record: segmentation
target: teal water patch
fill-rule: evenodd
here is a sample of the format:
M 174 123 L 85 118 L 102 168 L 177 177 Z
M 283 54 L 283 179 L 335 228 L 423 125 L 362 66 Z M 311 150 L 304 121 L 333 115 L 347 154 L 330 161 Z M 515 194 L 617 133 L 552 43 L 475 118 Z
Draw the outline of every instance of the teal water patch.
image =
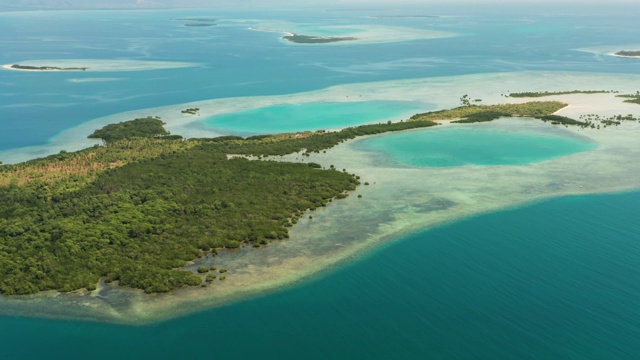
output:
M 355 145 L 358 149 L 382 153 L 387 161 L 399 164 L 420 167 L 444 167 L 470 165 L 517 165 L 538 162 L 579 152 L 591 150 L 597 147 L 595 143 L 577 138 L 553 134 L 528 131 L 514 131 L 474 126 L 453 126 L 445 128 L 434 128 L 398 133 L 387 134 L 362 140 Z
M 218 115 L 205 120 L 202 124 L 221 133 L 243 135 L 306 131 L 307 130 L 334 129 L 369 123 L 374 123 L 404 116 L 408 117 L 416 113 L 431 109 L 429 105 L 422 103 L 398 101 L 369 101 L 367 102 L 334 102 L 320 103 L 286 104 L 258 108 L 240 112 Z
M 406 237 L 328 275 L 288 290 L 150 326 L 132 327 L 105 324 L 8 317 L 0 317 L 2 359 L 138 359 L 180 359 L 210 357 L 217 359 L 490 359 L 640 360 L 640 226 L 635 216 L 640 210 L 640 192 L 622 194 L 563 198 L 517 209 L 488 214 Z

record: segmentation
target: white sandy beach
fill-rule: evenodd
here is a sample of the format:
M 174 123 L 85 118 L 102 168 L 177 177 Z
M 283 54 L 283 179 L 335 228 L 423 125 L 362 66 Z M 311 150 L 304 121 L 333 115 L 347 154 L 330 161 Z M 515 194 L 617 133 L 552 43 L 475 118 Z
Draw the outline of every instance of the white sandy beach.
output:
M 618 57 L 627 58 L 640 59 L 640 56 L 632 56 L 616 54 L 617 53 L 613 53 L 610 55 Z
M 109 60 L 87 59 L 51 59 L 49 60 L 28 60 L 18 61 L 11 64 L 2 65 L 3 69 L 14 71 L 47 72 L 85 72 L 82 70 L 46 70 L 20 69 L 12 68 L 12 65 L 17 64 L 28 66 L 43 67 L 41 66 L 66 68 L 87 68 L 86 72 L 108 72 L 133 71 L 139 71 L 165 69 L 192 67 L 200 66 L 196 63 L 180 62 L 154 61 L 126 60 Z
M 7 65 L 2 65 L 2 68 L 6 70 L 16 71 L 33 72 L 81 72 L 85 70 L 70 70 L 54 69 L 46 70 L 28 69 L 14 68 L 13 65 L 15 64 L 5 64 Z
M 316 44 L 300 44 L 293 42 L 287 41 L 287 43 L 302 45 L 325 45 L 364 44 L 387 43 L 445 38 L 460 36 L 462 35 L 451 32 L 419 29 L 399 26 L 365 25 L 323 26 L 311 27 L 293 23 L 279 21 L 270 23 L 263 22 L 255 26 L 250 27 L 249 30 L 280 33 L 286 36 L 291 36 L 295 34 L 302 35 L 322 37 L 346 37 L 355 38 L 355 40 Z
M 584 48 L 573 49 L 573 50 L 590 53 L 597 55 L 610 56 L 628 58 L 640 58 L 640 57 L 631 56 L 617 55 L 616 53 L 620 51 L 630 51 L 627 49 L 640 49 L 640 44 L 623 44 L 619 45 L 607 45 Z
M 379 154 L 358 150 L 358 139 L 344 143 L 322 154 L 313 154 L 310 159 L 293 153 L 280 159 L 291 161 L 312 161 L 360 175 L 362 181 L 372 185 L 359 187 L 351 196 L 313 212 L 313 220 L 304 217 L 291 231 L 289 240 L 275 242 L 258 250 L 248 247 L 223 253 L 212 259 L 202 259 L 199 264 L 214 265 L 228 269 L 227 278 L 205 288 L 191 288 L 160 295 L 149 296 L 137 291 L 104 286 L 93 292 L 62 295 L 51 293 L 26 299 L 0 297 L 0 311 L 39 316 L 70 317 L 137 324 L 169 318 L 277 289 L 329 270 L 372 248 L 406 234 L 466 217 L 560 196 L 632 190 L 640 188 L 640 142 L 640 123 L 634 121 L 598 130 L 550 125 L 536 120 L 505 119 L 494 122 L 477 124 L 447 124 L 424 131 L 435 131 L 448 126 L 478 127 L 544 133 L 585 139 L 599 144 L 595 150 L 525 165 L 497 166 L 465 166 L 446 168 L 417 168 L 381 163 Z M 475 75 L 343 85 L 312 92 L 286 95 L 211 100 L 119 114 L 95 120 L 60 135 L 49 146 L 75 145 L 80 147 L 93 143 L 82 138 L 100 126 L 141 116 L 160 115 L 171 132 L 188 136 L 213 136 L 217 134 L 191 126 L 196 122 L 212 115 L 277 104 L 334 101 L 412 100 L 428 102 L 440 109 L 458 106 L 460 94 L 469 94 L 471 98 L 481 98 L 485 104 L 559 100 L 570 104 L 558 114 L 576 118 L 584 114 L 597 114 L 604 117 L 619 114 L 640 114 L 640 105 L 625 103 L 613 94 L 573 94 L 531 99 L 503 97 L 508 92 L 586 90 L 612 89 L 622 93 L 635 92 L 640 76 L 634 75 L 523 72 Z M 182 115 L 179 111 L 191 107 L 200 107 L 200 117 Z

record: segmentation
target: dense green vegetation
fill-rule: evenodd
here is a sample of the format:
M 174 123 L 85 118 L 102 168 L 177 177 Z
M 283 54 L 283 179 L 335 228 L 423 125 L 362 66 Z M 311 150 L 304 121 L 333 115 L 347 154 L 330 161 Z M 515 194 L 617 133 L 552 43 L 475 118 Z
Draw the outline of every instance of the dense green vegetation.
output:
M 506 96 L 511 97 L 518 98 L 541 97 L 555 95 L 578 94 L 592 94 L 607 93 L 611 93 L 614 91 L 598 90 L 586 90 L 588 91 L 580 90 L 573 90 L 571 91 L 561 91 L 551 92 L 547 91 L 541 92 L 523 92 L 511 93 Z
M 0 168 L 0 292 L 4 294 L 27 294 L 47 290 L 70 291 L 83 288 L 94 289 L 100 278 L 149 292 L 162 292 L 184 286 L 200 285 L 204 277 L 181 268 L 206 252 L 214 253 L 221 248 L 236 248 L 244 243 L 259 246 L 273 240 L 288 238 L 288 228 L 294 225 L 306 210 L 324 206 L 334 198 L 343 198 L 359 184 L 357 177 L 342 171 L 318 169 L 318 164 L 254 161 L 241 158 L 228 159 L 227 153 L 260 154 L 285 154 L 301 150 L 314 151 L 329 148 L 345 140 L 358 136 L 436 125 L 428 121 L 403 122 L 360 126 L 339 131 L 263 136 L 246 139 L 230 136 L 214 139 L 177 140 L 155 136 L 166 132 L 156 130 L 161 121 L 157 118 L 150 117 L 104 127 L 95 134 L 106 139 L 106 146 L 98 146 L 72 153 L 67 152 Z M 207 269 L 200 267 L 197 272 L 204 275 Z
M 194 115 L 198 114 L 198 113 L 200 109 L 198 108 L 188 108 L 186 109 L 181 111 L 181 113 L 186 114 Z
M 85 71 L 90 68 L 86 67 L 74 67 L 66 68 L 46 66 L 31 66 L 15 64 L 11 66 L 11 68 L 20 70 L 24 70 L 47 71 Z
M 508 117 L 512 114 L 496 111 L 489 110 L 470 114 L 461 120 L 453 121 L 455 123 L 468 123 L 485 122 L 494 120 L 503 117 Z
M 622 115 L 621 114 L 608 117 L 602 117 L 596 114 L 586 114 L 579 117 L 583 120 L 591 124 L 600 123 L 605 127 L 613 125 L 615 126 L 619 125 L 624 121 L 636 121 L 640 120 L 640 119 L 636 117 L 632 114 Z M 599 127 L 599 124 L 594 126 Z
M 635 57 L 639 57 L 640 55 L 640 51 L 628 51 L 622 50 L 624 51 L 619 51 L 615 53 L 615 55 L 622 56 Z
M 590 125 L 586 122 L 579 121 L 574 119 L 563 116 L 555 115 L 544 115 L 542 116 L 536 116 L 535 118 L 539 119 L 546 122 L 552 122 L 550 123 L 557 125 L 559 124 L 570 125 L 586 126 Z
M 42 191 L 39 182 L 0 187 L 0 292 L 7 294 L 26 294 L 50 289 L 69 291 L 81 288 L 93 289 L 99 278 L 152 292 L 168 291 L 181 286 L 201 284 L 201 277 L 191 272 L 177 270 L 206 251 L 221 248 L 235 248 L 244 243 L 264 244 L 269 241 L 288 237 L 287 229 L 307 210 L 326 205 L 328 201 L 347 190 L 354 190 L 358 182 L 354 176 L 343 172 L 314 169 L 304 164 L 229 159 L 213 144 L 200 144 L 190 148 L 107 170 L 96 176 L 94 181 L 74 191 L 58 192 Z
M 159 117 L 148 117 L 144 118 L 140 118 L 115 124 L 110 124 L 96 131 L 87 137 L 92 138 L 98 138 L 103 140 L 106 142 L 110 142 L 127 138 L 138 137 L 155 137 L 169 135 L 169 133 L 164 128 L 165 123 L 161 121 Z
M 352 41 L 358 39 L 354 37 L 329 37 L 317 36 L 299 35 L 295 34 L 293 35 L 284 36 L 283 39 L 291 42 L 305 44 L 320 44 L 337 42 L 346 41 Z

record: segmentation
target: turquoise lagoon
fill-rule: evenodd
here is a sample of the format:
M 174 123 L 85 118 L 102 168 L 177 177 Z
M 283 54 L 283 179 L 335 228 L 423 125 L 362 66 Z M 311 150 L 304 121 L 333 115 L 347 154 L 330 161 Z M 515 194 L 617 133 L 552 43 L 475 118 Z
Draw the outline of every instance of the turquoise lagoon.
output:
M 561 135 L 557 133 L 546 133 L 533 131 L 509 130 L 494 126 L 470 125 L 450 125 L 445 128 L 425 129 L 378 136 L 359 141 L 356 147 L 361 150 L 376 152 L 381 155 L 381 162 L 420 167 L 442 167 L 472 165 L 517 165 L 538 162 L 594 149 L 597 145 L 591 141 L 573 136 Z M 515 120 L 519 121 L 537 121 L 535 120 Z
M 335 129 L 364 124 L 392 120 L 396 121 L 407 118 L 416 113 L 429 110 L 431 107 L 427 104 L 413 102 L 395 101 L 368 101 L 364 102 L 339 102 L 317 103 L 287 104 L 276 105 L 214 116 L 204 121 L 204 125 L 220 133 L 248 135 L 287 132 L 296 132 L 308 130 Z

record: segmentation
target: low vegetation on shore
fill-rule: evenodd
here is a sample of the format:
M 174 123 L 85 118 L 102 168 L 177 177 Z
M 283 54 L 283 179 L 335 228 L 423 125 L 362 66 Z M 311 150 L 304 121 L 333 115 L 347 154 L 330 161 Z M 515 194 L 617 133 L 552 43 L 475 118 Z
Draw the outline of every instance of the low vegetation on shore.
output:
M 555 125 L 576 125 L 585 127 L 590 125 L 589 123 L 572 119 L 564 116 L 554 115 L 555 112 L 567 106 L 566 104 L 557 101 L 537 102 L 532 102 L 521 104 L 478 105 L 473 105 L 463 97 L 462 101 L 464 105 L 453 109 L 430 112 L 418 114 L 411 117 L 411 121 L 453 120 L 454 123 L 468 123 L 485 122 L 494 120 L 505 117 L 525 117 L 538 119 L 546 122 L 548 121 Z
M 632 57 L 640 57 L 640 51 L 629 51 L 623 50 L 615 53 L 615 55 L 619 56 Z
M 570 91 L 559 91 L 551 92 L 547 91 L 541 92 L 522 92 L 510 93 L 506 96 L 516 98 L 529 98 L 542 97 L 556 95 L 582 94 L 591 94 L 612 93 L 616 93 L 616 91 L 598 90 L 574 90 Z
M 128 138 L 139 137 L 157 137 L 170 135 L 170 133 L 164 129 L 165 123 L 157 117 L 147 117 L 108 125 L 102 128 L 97 130 L 87 138 L 92 138 L 101 139 L 106 142 L 111 142 Z
M 629 94 L 617 95 L 617 97 L 626 98 L 626 100 L 624 100 L 624 102 L 637 104 L 640 104 L 640 91 L 639 91 L 634 94 Z
M 15 64 L 10 67 L 17 70 L 22 70 L 45 71 L 85 71 L 89 69 L 88 67 L 73 67 L 65 68 L 49 66 L 31 66 L 25 65 Z

